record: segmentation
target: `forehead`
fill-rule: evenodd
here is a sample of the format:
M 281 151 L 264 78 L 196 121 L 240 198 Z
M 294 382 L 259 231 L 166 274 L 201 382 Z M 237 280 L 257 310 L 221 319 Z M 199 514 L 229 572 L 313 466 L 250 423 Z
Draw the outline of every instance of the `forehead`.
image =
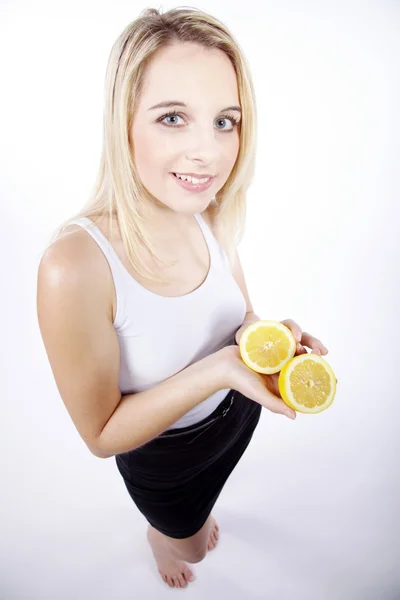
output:
M 222 50 L 205 48 L 197 44 L 180 42 L 160 50 L 154 55 L 146 69 L 142 91 L 142 102 L 149 106 L 163 100 L 176 99 L 193 105 L 208 98 L 210 102 L 224 106 L 234 103 L 239 104 L 236 73 L 228 56 Z

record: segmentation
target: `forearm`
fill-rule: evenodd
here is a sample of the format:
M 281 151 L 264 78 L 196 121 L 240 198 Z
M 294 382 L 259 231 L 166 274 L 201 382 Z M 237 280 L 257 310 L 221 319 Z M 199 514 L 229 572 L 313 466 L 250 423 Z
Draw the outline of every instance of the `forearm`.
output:
M 123 396 L 116 409 L 106 424 L 96 442 L 96 455 L 100 457 L 111 456 L 138 448 L 159 435 L 193 408 L 215 393 L 226 386 L 225 369 L 225 348 L 204 358 L 150 389 L 140 392 Z

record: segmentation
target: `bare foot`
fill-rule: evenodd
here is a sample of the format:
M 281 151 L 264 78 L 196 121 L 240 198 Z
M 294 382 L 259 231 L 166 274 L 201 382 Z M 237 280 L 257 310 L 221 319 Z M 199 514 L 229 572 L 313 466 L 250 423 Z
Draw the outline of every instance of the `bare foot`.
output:
M 163 543 L 163 535 L 150 525 L 148 525 L 147 537 L 153 552 L 157 564 L 158 570 L 163 580 L 171 587 L 175 587 L 182 588 L 187 587 L 188 582 L 194 581 L 195 577 L 186 562 L 169 557 L 165 550 L 165 546 Z
M 171 587 L 187 587 L 188 582 L 194 581 L 195 577 L 193 573 L 186 562 L 178 560 L 168 556 L 163 543 L 163 535 L 150 525 L 148 525 L 147 537 L 153 552 L 157 564 L 158 570 L 163 580 Z M 217 545 L 219 537 L 219 527 L 214 517 L 211 514 L 210 521 L 210 531 L 208 545 L 208 551 L 213 550 Z
M 219 527 L 214 517 L 211 514 L 210 536 L 209 534 L 208 550 L 213 550 L 216 546 L 218 542 L 219 536 Z

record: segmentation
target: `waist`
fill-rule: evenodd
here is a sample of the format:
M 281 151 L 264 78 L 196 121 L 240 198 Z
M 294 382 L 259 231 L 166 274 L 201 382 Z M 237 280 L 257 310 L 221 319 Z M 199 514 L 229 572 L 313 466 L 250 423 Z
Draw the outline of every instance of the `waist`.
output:
M 191 425 L 181 428 L 177 428 L 169 429 L 163 432 L 159 437 L 164 437 L 183 434 L 195 431 L 204 427 L 225 416 L 230 409 L 233 403 L 236 391 L 232 389 L 227 395 L 225 399 L 221 402 L 211 414 L 205 418 Z

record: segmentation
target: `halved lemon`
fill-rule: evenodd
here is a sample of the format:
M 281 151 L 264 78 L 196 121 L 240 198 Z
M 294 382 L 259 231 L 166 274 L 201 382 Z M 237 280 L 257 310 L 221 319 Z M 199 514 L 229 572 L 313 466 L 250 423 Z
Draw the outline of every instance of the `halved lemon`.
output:
M 295 356 L 284 366 L 279 375 L 278 384 L 280 394 L 284 402 L 295 411 L 305 413 L 318 413 L 329 408 L 333 401 L 336 393 L 336 377 L 334 371 L 326 361 L 320 356 L 313 353 L 308 353 Z
M 297 343 L 290 329 L 281 323 L 273 320 L 260 320 L 246 327 L 241 337 L 239 346 L 241 357 L 248 367 L 257 372 L 264 374 L 273 374 L 279 372 L 289 360 L 293 358 L 296 351 Z

